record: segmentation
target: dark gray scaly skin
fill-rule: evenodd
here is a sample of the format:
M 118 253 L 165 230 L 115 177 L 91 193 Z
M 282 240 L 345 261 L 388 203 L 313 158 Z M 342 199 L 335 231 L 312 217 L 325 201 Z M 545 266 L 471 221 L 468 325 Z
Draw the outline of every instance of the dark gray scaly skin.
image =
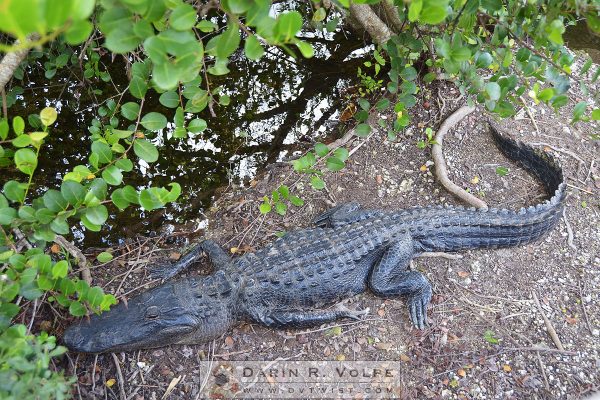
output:
M 219 337 L 234 325 L 247 319 L 270 327 L 304 327 L 321 324 L 343 318 L 357 318 L 359 313 L 341 308 L 319 309 L 370 289 L 377 297 L 406 296 L 411 322 L 422 330 L 427 322 L 426 310 L 432 294 L 431 285 L 421 273 L 408 269 L 410 260 L 419 253 L 431 251 L 452 252 L 480 248 L 494 248 L 521 245 L 538 239 L 555 226 L 561 214 L 566 194 L 562 171 L 554 159 L 547 154 L 501 135 L 492 127 L 492 135 L 503 153 L 539 178 L 552 197 L 544 203 L 518 211 L 448 207 L 413 208 L 389 212 L 363 209 L 354 202 L 333 208 L 316 218 L 314 228 L 292 232 L 261 250 L 232 259 L 213 241 L 204 241 L 162 275 L 168 279 L 191 264 L 205 252 L 213 262 L 216 272 L 209 276 L 169 281 L 130 300 L 127 305 L 121 303 L 108 312 L 72 326 L 65 332 L 64 342 L 71 350 L 91 353 L 125 351 L 176 344 L 202 343 Z

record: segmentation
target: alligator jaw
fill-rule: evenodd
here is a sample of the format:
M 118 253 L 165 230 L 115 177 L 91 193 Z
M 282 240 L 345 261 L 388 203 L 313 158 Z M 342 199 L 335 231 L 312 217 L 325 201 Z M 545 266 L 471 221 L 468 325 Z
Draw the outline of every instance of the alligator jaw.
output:
M 194 303 L 186 295 L 187 289 L 180 281 L 159 286 L 131 299 L 127 306 L 122 303 L 107 312 L 93 316 L 88 320 L 69 327 L 65 332 L 63 340 L 66 346 L 73 351 L 89 353 L 96 353 L 120 351 L 127 351 L 164 346 L 175 343 L 201 329 L 200 322 L 189 306 Z

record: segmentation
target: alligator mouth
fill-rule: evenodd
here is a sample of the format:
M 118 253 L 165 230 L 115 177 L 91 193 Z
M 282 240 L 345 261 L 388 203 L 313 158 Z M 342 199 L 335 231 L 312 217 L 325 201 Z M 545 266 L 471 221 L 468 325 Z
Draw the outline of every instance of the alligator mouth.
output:
M 147 332 L 136 332 L 134 327 L 129 327 L 130 329 L 126 332 L 116 329 L 99 329 L 85 322 L 80 324 L 69 327 L 64 333 L 63 340 L 64 344 L 72 351 L 86 353 L 97 353 L 127 351 L 148 348 L 161 347 L 166 345 L 173 344 L 187 334 L 192 333 L 196 328 L 190 325 L 178 325 L 161 329 L 155 333 Z

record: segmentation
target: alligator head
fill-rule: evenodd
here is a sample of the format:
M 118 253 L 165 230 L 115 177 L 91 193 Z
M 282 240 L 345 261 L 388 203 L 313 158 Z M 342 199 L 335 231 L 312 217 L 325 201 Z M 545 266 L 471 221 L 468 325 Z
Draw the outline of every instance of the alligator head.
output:
M 92 317 L 68 328 L 64 334 L 63 340 L 66 346 L 73 351 L 89 353 L 115 352 L 160 347 L 178 343 L 198 343 L 210 340 L 219 336 L 227 330 L 232 323 L 226 305 L 207 296 L 198 295 L 198 288 L 186 281 L 182 280 L 171 283 L 167 283 L 149 290 L 129 300 L 127 304 L 121 303 L 107 312 Z

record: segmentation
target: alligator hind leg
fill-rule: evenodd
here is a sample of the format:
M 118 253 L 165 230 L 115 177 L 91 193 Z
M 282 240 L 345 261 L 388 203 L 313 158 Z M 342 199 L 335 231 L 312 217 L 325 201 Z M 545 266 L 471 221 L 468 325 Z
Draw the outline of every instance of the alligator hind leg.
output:
M 231 259 L 217 243 L 211 240 L 204 240 L 183 256 L 174 264 L 161 264 L 151 268 L 150 272 L 151 278 L 160 278 L 164 280 L 168 280 L 182 271 L 186 269 L 199 259 L 201 258 L 203 252 L 206 253 L 216 269 L 221 269 L 230 263 Z
M 302 310 L 280 311 L 275 311 L 263 309 L 259 309 L 249 310 L 250 317 L 257 322 L 269 327 L 278 328 L 303 328 L 320 325 L 326 323 L 335 321 L 342 318 L 360 319 L 361 316 L 368 312 L 368 310 L 360 311 L 355 311 L 342 307 L 326 310 L 308 311 Z
M 326 211 L 319 215 L 313 220 L 313 224 L 318 227 L 335 227 L 343 218 L 348 216 L 353 213 L 361 209 L 361 205 L 356 202 L 351 202 L 349 203 L 345 203 L 334 207 Z
M 407 269 L 414 254 L 412 238 L 407 234 L 398 241 L 388 247 L 379 261 L 373 268 L 369 277 L 369 285 L 372 291 L 378 296 L 387 297 L 400 295 L 404 295 L 408 297 L 407 301 L 411 320 L 415 327 L 423 330 L 427 322 L 427 317 L 426 310 L 432 295 L 431 285 L 427 280 L 420 272 Z

